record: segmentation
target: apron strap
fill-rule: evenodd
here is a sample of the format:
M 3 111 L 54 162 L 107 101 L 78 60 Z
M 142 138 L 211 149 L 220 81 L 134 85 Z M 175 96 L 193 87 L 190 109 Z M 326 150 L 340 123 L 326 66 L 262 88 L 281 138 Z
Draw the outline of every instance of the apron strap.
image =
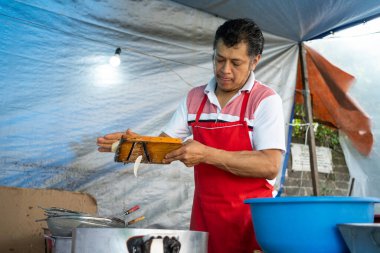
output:
M 248 91 L 244 93 L 244 96 L 241 108 L 240 117 L 240 122 L 244 121 L 244 119 L 248 102 L 250 93 Z M 207 101 L 207 95 L 205 94 L 203 99 L 201 103 L 197 112 L 195 123 L 196 122 L 198 123 L 202 112 L 203 112 L 204 107 Z
M 246 91 L 244 95 L 244 96 L 241 108 L 240 117 L 240 122 L 244 121 L 244 119 L 246 111 L 247 106 L 250 93 L 251 92 Z
M 205 94 L 203 99 L 201 103 L 197 113 L 195 122 L 198 123 L 199 119 L 204 108 L 205 104 L 207 100 L 207 95 Z

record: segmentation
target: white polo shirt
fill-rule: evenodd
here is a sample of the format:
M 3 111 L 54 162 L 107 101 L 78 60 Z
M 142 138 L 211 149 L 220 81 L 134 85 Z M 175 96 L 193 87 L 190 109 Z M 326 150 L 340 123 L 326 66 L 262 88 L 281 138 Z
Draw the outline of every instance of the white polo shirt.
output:
M 189 124 L 195 120 L 196 114 L 205 93 L 208 98 L 205 108 L 200 117 L 200 121 L 216 121 L 229 122 L 238 121 L 240 112 L 242 96 L 240 96 L 242 91 L 251 91 L 251 93 L 247 107 L 245 119 L 250 129 L 250 139 L 254 150 L 275 149 L 286 150 L 285 143 L 285 128 L 281 97 L 271 88 L 257 81 L 253 72 L 245 84 L 226 105 L 222 110 L 215 93 L 216 83 L 215 78 L 211 79 L 206 86 L 197 87 L 191 90 L 187 96 L 183 100 L 170 120 L 161 131 L 172 137 L 184 139 L 192 135 L 192 130 Z

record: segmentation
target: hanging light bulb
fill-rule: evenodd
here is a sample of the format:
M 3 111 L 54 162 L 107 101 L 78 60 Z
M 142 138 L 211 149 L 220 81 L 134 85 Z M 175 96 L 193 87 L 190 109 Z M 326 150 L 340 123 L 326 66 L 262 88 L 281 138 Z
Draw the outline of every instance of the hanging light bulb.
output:
M 121 48 L 117 48 L 114 55 L 110 58 L 109 62 L 111 66 L 112 65 L 114 67 L 116 67 L 120 65 L 120 60 Z

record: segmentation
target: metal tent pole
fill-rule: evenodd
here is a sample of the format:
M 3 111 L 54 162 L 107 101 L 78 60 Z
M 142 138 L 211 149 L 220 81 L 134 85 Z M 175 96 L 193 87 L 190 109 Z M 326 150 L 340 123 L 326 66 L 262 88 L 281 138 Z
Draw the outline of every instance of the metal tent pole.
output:
M 309 86 L 308 77 L 307 65 L 306 58 L 306 51 L 303 46 L 302 41 L 299 45 L 299 56 L 300 60 L 303 88 L 304 104 L 306 111 L 307 122 L 309 125 L 308 135 L 307 136 L 309 145 L 310 163 L 313 192 L 314 196 L 319 196 L 318 178 L 318 171 L 316 155 L 315 135 L 314 133 L 313 122 L 312 105 Z

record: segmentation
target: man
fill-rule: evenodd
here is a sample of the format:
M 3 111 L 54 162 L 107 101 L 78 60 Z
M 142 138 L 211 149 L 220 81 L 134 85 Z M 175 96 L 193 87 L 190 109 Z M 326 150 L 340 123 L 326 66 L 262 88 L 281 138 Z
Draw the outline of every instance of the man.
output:
M 264 41 L 262 33 L 258 26 L 250 19 L 237 19 L 227 21 L 216 30 L 213 48 L 214 77 L 205 85 L 192 89 L 163 130 L 162 136 L 185 138 L 193 134 L 193 140 L 186 141 L 182 147 L 166 155 L 163 163 L 179 160 L 189 167 L 194 166 L 195 188 L 190 229 L 209 232 L 209 253 L 251 252 L 260 248 L 255 239 L 249 207 L 242 202 L 247 198 L 272 197 L 273 182 L 279 171 L 285 146 L 284 124 L 281 98 L 270 88 L 255 80 L 254 71 L 261 57 Z M 120 137 L 122 133 L 116 133 L 98 139 L 99 151 L 108 151 L 111 143 Z M 128 130 L 126 134 L 135 134 Z

